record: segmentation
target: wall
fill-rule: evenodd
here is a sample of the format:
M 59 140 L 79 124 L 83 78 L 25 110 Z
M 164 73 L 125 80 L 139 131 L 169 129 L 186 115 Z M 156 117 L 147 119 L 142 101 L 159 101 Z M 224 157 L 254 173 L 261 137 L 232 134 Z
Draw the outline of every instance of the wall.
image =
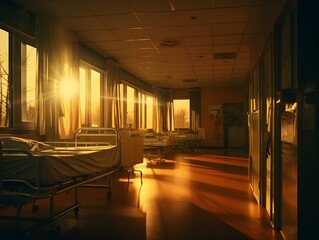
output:
M 220 130 L 220 135 L 219 137 L 214 133 L 216 129 L 216 123 L 213 119 L 209 117 L 208 112 L 208 106 L 211 105 L 221 105 L 221 106 L 225 103 L 245 103 L 245 109 L 247 105 L 248 93 L 248 85 L 247 87 L 225 88 L 201 88 L 201 128 L 205 128 L 205 140 L 202 140 L 201 145 L 203 147 L 224 147 L 223 124 L 221 119 Z M 244 123 L 248 122 L 247 121 L 245 116 Z M 247 128 L 247 125 L 244 126 Z
M 176 99 L 189 99 L 190 95 L 189 93 L 190 89 L 174 89 L 173 92 L 173 98 Z

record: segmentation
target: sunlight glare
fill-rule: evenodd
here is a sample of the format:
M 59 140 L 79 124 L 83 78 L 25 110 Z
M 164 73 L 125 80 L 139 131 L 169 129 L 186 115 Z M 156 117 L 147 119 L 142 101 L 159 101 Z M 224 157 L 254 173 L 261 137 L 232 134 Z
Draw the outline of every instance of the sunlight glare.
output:
M 77 86 L 76 82 L 69 79 L 65 79 L 61 82 L 60 87 L 60 92 L 61 96 L 66 98 L 75 96 L 77 93 Z

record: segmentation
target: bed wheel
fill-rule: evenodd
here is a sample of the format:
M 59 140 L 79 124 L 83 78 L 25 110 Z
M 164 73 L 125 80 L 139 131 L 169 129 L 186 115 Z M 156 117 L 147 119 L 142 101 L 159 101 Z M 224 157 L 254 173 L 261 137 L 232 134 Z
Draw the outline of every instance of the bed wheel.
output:
M 79 216 L 79 207 L 75 207 L 77 208 L 74 208 L 74 214 L 77 219 Z
M 50 234 L 52 237 L 56 237 L 60 234 L 61 230 L 60 226 L 56 225 L 55 225 L 51 227 L 50 230 Z

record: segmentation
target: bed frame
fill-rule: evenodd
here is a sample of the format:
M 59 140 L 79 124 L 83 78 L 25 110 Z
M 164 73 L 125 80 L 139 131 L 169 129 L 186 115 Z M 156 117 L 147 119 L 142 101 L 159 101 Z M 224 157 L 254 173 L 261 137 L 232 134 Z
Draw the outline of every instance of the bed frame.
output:
M 178 143 L 176 137 L 172 135 L 154 134 L 150 134 L 152 135 L 147 135 L 144 139 L 144 155 L 146 159 L 148 159 L 151 164 L 155 164 L 163 162 L 169 151 L 175 149 Z
M 76 218 L 78 217 L 80 204 L 78 200 L 78 187 L 95 187 L 107 189 L 107 198 L 110 199 L 112 195 L 112 175 L 118 170 L 119 166 L 94 174 L 72 178 L 71 180 L 51 186 L 41 186 L 39 179 L 39 164 L 30 151 L 18 149 L 3 149 L 1 142 L 0 147 L 0 220 L 11 220 L 16 221 L 17 234 L 22 235 L 27 235 L 32 232 L 40 225 L 49 223 L 53 223 L 55 219 L 73 210 Z M 110 128 L 80 128 L 75 133 L 74 142 L 55 142 L 55 145 L 72 147 L 76 148 L 86 146 L 95 147 L 93 146 L 112 145 L 118 147 L 118 133 L 116 129 Z M 35 182 L 33 183 L 19 179 L 6 179 L 3 174 L 4 166 L 3 156 L 22 154 L 33 161 L 35 174 Z M 23 216 L 22 212 L 22 208 L 27 205 L 31 205 L 33 213 L 39 209 L 35 202 L 40 199 L 49 199 L 49 216 L 45 217 L 27 216 Z M 56 195 L 74 189 L 74 201 L 72 204 L 61 211 L 57 212 L 55 205 Z M 14 207 L 16 210 L 16 214 L 11 214 L 1 215 L 2 210 Z M 33 222 L 32 226 L 22 230 L 22 222 Z M 54 235 L 59 233 L 60 229 L 57 225 L 49 231 Z M 96 184 L 95 181 L 106 177 L 106 184 Z

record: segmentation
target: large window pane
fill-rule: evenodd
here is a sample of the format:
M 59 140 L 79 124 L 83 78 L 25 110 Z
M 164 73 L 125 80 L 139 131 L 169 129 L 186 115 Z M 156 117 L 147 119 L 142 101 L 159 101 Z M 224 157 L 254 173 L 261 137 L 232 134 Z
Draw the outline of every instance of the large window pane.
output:
M 153 97 L 151 96 L 146 96 L 146 100 L 147 108 L 146 113 L 147 111 L 146 116 L 146 128 L 148 129 L 152 129 L 153 127 Z
M 36 85 L 36 48 L 24 43 L 21 43 L 21 114 L 22 122 L 35 122 L 35 99 L 36 93 L 35 95 L 36 88 L 35 83 Z
M 0 100 L 0 127 L 8 127 L 9 125 L 9 112 L 8 114 L 9 106 L 9 89 L 8 85 L 9 73 L 9 34 L 8 32 L 1 29 L 0 30 L 0 95 L 1 93 Z
M 92 70 L 91 71 L 91 125 L 92 127 L 96 127 L 101 126 L 100 121 L 100 104 L 101 106 L 100 99 L 100 85 L 101 75 L 99 72 Z
M 101 110 L 102 109 L 101 96 L 102 83 L 101 81 L 103 78 L 103 73 L 97 70 L 93 70 L 89 64 L 82 63 L 79 69 L 79 87 L 80 101 L 81 107 L 80 105 L 81 124 L 82 126 L 97 127 L 102 127 Z
M 138 94 L 139 98 L 138 102 L 139 110 L 139 128 L 142 129 L 146 128 L 146 124 L 145 120 L 146 120 L 145 114 L 146 108 L 146 98 L 145 94 L 144 94 L 140 92 Z
M 134 116 L 135 96 L 135 90 L 131 87 L 127 86 L 127 123 L 129 127 L 134 127 Z
M 120 104 L 120 114 L 122 117 L 120 119 L 119 126 L 120 128 L 124 128 L 125 124 L 123 116 L 124 116 L 124 113 L 126 108 L 124 106 L 124 84 L 120 84 L 120 101 L 121 99 Z M 113 112 L 113 116 L 117 116 L 117 114 Z M 114 122 L 118 120 L 113 118 L 113 120 Z M 112 126 L 116 126 L 115 124 Z M 113 109 L 114 111 L 116 110 L 114 109 Z
M 176 100 L 176 98 L 173 102 L 174 106 L 174 123 L 175 129 L 188 128 L 189 128 L 189 123 L 190 117 L 189 112 L 190 114 L 190 103 L 189 99 L 180 99 Z
M 80 90 L 80 108 L 81 124 L 86 125 L 87 123 L 86 105 L 87 100 L 86 96 L 87 86 L 87 81 L 88 81 L 87 77 L 87 73 L 86 69 L 82 68 L 80 68 L 80 78 L 79 82 Z

